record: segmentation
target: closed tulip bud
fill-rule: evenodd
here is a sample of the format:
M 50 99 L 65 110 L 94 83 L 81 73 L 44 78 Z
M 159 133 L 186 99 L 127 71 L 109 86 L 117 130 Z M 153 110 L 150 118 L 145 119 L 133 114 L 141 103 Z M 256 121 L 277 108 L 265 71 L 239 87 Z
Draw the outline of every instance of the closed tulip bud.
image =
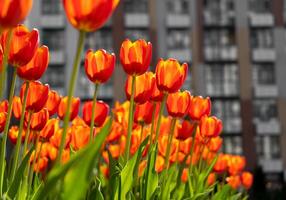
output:
M 30 120 L 31 120 L 30 125 L 30 129 L 36 131 L 41 131 L 45 126 L 49 118 L 49 114 L 47 109 L 45 108 L 40 111 L 36 113 L 33 113 Z M 29 117 L 29 113 L 26 112 L 25 117 L 25 124 L 27 128 L 27 126 Z
M 168 95 L 167 102 L 166 102 L 168 114 L 173 117 L 181 118 L 185 116 L 188 113 L 189 109 L 190 102 L 191 96 L 189 92 L 187 91 L 182 91 L 184 92 L 179 91 L 178 92 Z
M 152 115 L 155 108 L 156 110 L 155 116 L 156 115 L 157 115 L 159 110 L 159 106 L 157 106 L 155 107 L 153 103 L 148 101 L 143 104 L 138 104 L 135 106 L 134 121 L 135 123 L 144 124 L 151 124 L 152 122 Z
M 0 112 L 0 133 L 2 133 L 4 129 L 7 117 L 7 113 L 5 112 Z
M 6 100 L 4 100 L 0 102 L 0 112 L 7 112 L 8 110 L 8 101 Z
M 151 72 L 147 72 L 139 76 L 137 76 L 136 80 L 134 96 L 134 101 L 137 103 L 142 104 L 149 100 L 153 92 L 155 83 L 155 75 Z M 125 86 L 125 92 L 128 100 L 130 100 L 131 96 L 132 78 L 131 76 L 128 76 Z
M 200 123 L 200 132 L 202 137 L 217 137 L 221 132 L 223 127 L 222 125 L 222 121 L 213 116 L 211 117 L 209 117 L 205 115 L 205 116 L 202 117 Z
M 188 65 L 185 63 L 181 65 L 179 63 L 177 60 L 171 58 L 165 61 L 162 59 L 160 59 L 156 67 L 156 80 L 158 89 L 165 92 L 172 93 L 177 92 L 182 86 L 186 78 L 188 70 Z
M 21 98 L 17 96 L 15 96 L 13 97 L 12 106 L 12 111 L 15 118 L 19 120 L 21 117 L 22 109 L 22 105 Z
M 156 81 L 155 82 L 154 89 L 150 99 L 151 101 L 160 102 L 163 100 L 163 92 L 158 89 Z
M 18 127 L 16 126 L 12 126 L 9 130 L 8 136 L 12 144 L 16 144 L 18 135 L 19 133 Z M 21 142 L 23 143 L 25 139 L 25 135 L 26 133 L 24 129 L 22 132 Z
M 103 83 L 107 81 L 111 76 L 114 70 L 115 64 L 115 56 L 114 54 L 110 54 L 101 48 L 100 50 L 96 51 L 97 52 L 92 52 L 92 50 L 87 51 L 85 59 L 85 63 L 84 68 L 85 68 L 85 72 L 89 80 L 94 83 Z
M 253 175 L 249 172 L 243 172 L 241 175 L 241 181 L 243 186 L 247 189 L 251 188 L 251 187 L 253 183 Z
M 32 7 L 33 1 L 34 0 L 1 0 L 0 3 L 0 11 L 1 9 L 0 18 L 0 29 L 4 28 L 11 28 L 22 22 L 26 17 L 29 13 Z
M 34 55 L 34 56 L 31 61 L 27 64 L 23 66 L 17 68 L 17 73 L 19 77 L 25 80 L 34 81 L 40 79 L 46 70 L 48 66 L 49 58 L 49 50 L 47 46 L 42 46 L 38 48 Z
M 124 70 L 128 75 L 140 75 L 146 72 L 150 65 L 152 54 L 152 45 L 149 41 L 148 44 L 145 40 L 141 39 L 140 39 L 134 42 L 132 42 L 128 39 L 126 39 L 122 44 L 120 51 L 120 60 Z
M 80 103 L 80 99 L 78 98 L 76 98 L 72 97 L 72 101 L 69 119 L 69 121 L 71 121 L 76 117 L 77 117 L 79 110 Z M 67 107 L 68 97 L 63 97 L 65 98 L 62 98 L 58 108 L 58 115 L 61 120 L 63 120 L 65 116 L 65 114 L 67 111 Z
M 210 186 L 214 184 L 216 180 L 216 174 L 215 173 L 211 173 L 208 175 L 207 182 L 208 186 Z
M 188 168 L 184 168 L 182 172 L 181 179 L 183 183 L 186 183 L 188 180 Z
M 48 96 L 47 103 L 46 101 L 45 107 L 48 109 L 49 113 L 50 116 L 55 115 L 58 110 L 59 105 L 61 101 L 61 97 L 60 96 L 56 91 L 52 90 L 50 90 Z
M 191 100 L 190 104 L 189 117 L 193 120 L 199 120 L 205 115 L 209 116 L 211 112 L 211 102 L 209 97 L 208 97 L 204 99 L 204 98 L 200 96 L 195 96 L 197 97 L 192 97 Z
M 111 15 L 119 2 L 119 0 L 96 0 L 98 1 L 90 0 L 63 0 L 63 4 L 66 14 L 67 17 L 72 26 L 79 30 L 81 30 L 87 32 L 92 32 L 102 27 Z
M 95 111 L 94 124 L 97 128 L 98 127 L 102 126 L 105 121 L 107 116 L 109 112 L 109 107 L 107 104 L 102 101 L 97 101 L 95 107 Z M 85 102 L 83 106 L 83 119 L 86 123 L 86 124 L 90 125 L 91 124 L 92 110 L 92 106 L 93 102 L 91 101 L 87 102 Z
M 197 125 L 196 124 L 191 122 L 187 120 L 185 120 L 181 123 L 183 124 L 178 128 L 178 135 L 177 133 L 176 138 L 183 141 L 187 139 L 192 137 L 193 134 L 195 129 L 197 129 Z
M 9 64 L 10 64 L 16 67 L 23 66 L 29 63 L 34 56 L 35 53 L 38 47 L 39 41 L 39 35 L 38 30 L 34 29 L 30 31 L 23 25 L 19 25 L 13 29 L 12 39 L 11 42 L 9 51 L 8 60 Z M 5 32 L 2 37 L 2 47 L 5 49 L 7 38 L 8 33 L 6 32 Z
M 241 181 L 240 176 L 236 175 L 234 176 L 230 176 L 226 178 L 226 180 L 228 184 L 231 188 L 235 189 L 235 190 L 239 188 L 241 184 Z
M 32 83 L 31 81 L 28 90 L 27 101 L 26 106 L 26 110 L 33 112 L 38 112 L 42 109 L 43 109 L 47 101 L 49 92 L 49 87 L 46 83 L 45 85 L 38 81 L 33 81 Z M 26 84 L 24 83 L 21 88 L 20 93 L 20 97 L 22 102 L 23 102 L 25 90 L 26 90 Z

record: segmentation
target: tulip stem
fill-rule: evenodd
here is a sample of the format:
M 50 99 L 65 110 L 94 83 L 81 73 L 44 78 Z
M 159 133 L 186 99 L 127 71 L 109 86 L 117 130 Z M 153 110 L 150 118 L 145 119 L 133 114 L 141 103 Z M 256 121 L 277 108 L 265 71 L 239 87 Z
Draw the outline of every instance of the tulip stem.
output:
M 95 85 L 93 100 L 92 109 L 92 113 L 90 127 L 90 143 L 92 143 L 94 137 L 93 135 L 94 129 L 94 125 L 95 111 L 96 109 L 97 95 L 99 87 L 99 85 L 97 82 Z
M 29 110 L 28 122 L 27 129 L 26 130 L 24 143 L 23 152 L 23 157 L 24 157 L 27 150 L 28 142 L 30 136 L 30 132 L 31 118 L 33 113 L 30 111 Z
M 176 118 L 172 118 L 170 131 L 168 137 L 168 141 L 166 155 L 165 160 L 164 167 L 167 171 L 169 168 L 169 164 L 170 156 L 171 146 L 174 134 L 176 122 Z
M 20 120 L 19 129 L 18 133 L 16 146 L 15 149 L 15 155 L 13 163 L 11 177 L 13 178 L 10 180 L 13 180 L 15 175 L 16 170 L 18 165 L 19 155 L 19 153 L 21 145 L 21 141 L 23 129 L 25 113 L 26 108 L 27 98 L 29 86 L 30 81 L 26 81 L 26 86 L 24 96 L 22 108 L 21 112 L 21 116 Z
M 141 124 L 140 138 L 140 144 L 141 144 L 143 136 L 144 127 L 144 123 Z
M 156 130 L 156 134 L 155 143 L 159 142 L 158 141 L 160 128 L 161 124 L 161 120 L 163 113 L 165 104 L 167 99 L 168 93 L 164 93 L 163 99 L 161 103 L 159 113 L 157 125 Z
M 154 109 L 152 113 L 152 121 L 151 126 L 150 141 L 150 145 L 151 145 L 153 140 L 153 136 L 154 128 L 155 120 L 156 108 L 157 104 L 154 100 L 153 105 L 153 109 Z
M 17 74 L 17 69 L 15 68 L 13 68 L 13 74 L 11 86 L 9 96 L 9 101 L 7 117 L 5 124 L 4 130 L 3 137 L 1 141 L 0 167 L 0 191 L 1 197 L 3 194 L 3 182 L 5 167 L 6 146 L 10 121 L 11 119 L 12 106 L 12 102 L 14 94 L 16 82 Z
M 6 73 L 7 69 L 9 53 L 12 39 L 12 32 L 13 32 L 11 28 L 8 32 L 6 44 L 4 51 L 3 59 L 3 63 L 0 63 L 3 67 L 1 71 L 0 69 L 0 99 L 2 98 L 3 93 L 5 90 Z M 0 68 L 1 70 L 1 65 Z
M 67 108 L 64 119 L 63 131 L 60 144 L 59 151 L 55 164 L 57 165 L 60 164 L 61 159 L 66 141 L 67 130 L 68 128 L 70 116 L 72 100 L 72 97 L 74 93 L 75 88 L 75 84 L 77 81 L 78 73 L 81 60 L 81 54 L 83 50 L 84 46 L 84 42 L 86 33 L 84 31 L 80 31 L 79 33 L 79 37 L 77 47 L 77 51 L 74 59 L 73 68 L 69 84 L 68 93 Z
M 190 176 L 192 176 L 193 166 L 194 165 L 192 161 L 193 157 L 194 150 L 196 137 L 197 129 L 197 123 L 195 123 L 194 128 L 192 135 L 192 144 L 190 152 L 190 168 L 189 172 Z
M 136 75 L 134 75 L 133 74 L 132 79 L 131 95 L 130 100 L 129 113 L 128 124 L 127 137 L 127 141 L 125 149 L 125 164 L 129 160 L 130 148 L 131 139 L 132 129 L 134 117 L 134 99 L 135 91 L 136 79 Z

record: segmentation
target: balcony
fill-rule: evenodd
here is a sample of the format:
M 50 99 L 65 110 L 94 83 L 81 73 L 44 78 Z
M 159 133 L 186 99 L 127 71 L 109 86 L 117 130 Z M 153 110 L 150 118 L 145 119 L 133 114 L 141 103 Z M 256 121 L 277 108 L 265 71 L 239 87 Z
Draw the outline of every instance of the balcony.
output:
M 204 50 L 205 59 L 208 61 L 233 61 L 237 60 L 237 47 L 235 46 L 225 47 L 221 46 L 215 47 L 206 46 Z
M 254 121 L 256 128 L 256 132 L 257 134 L 266 135 L 264 134 L 271 135 L 275 135 L 280 134 L 281 130 L 280 124 L 278 120 L 273 118 L 268 121 L 261 121 L 258 119 L 254 119 Z
M 259 159 L 259 163 L 262 167 L 264 172 L 279 172 L 283 171 L 283 167 L 282 160 L 278 159 Z
M 57 14 L 55 15 L 45 15 L 41 16 L 41 26 L 44 28 L 64 28 L 65 26 L 65 18 L 63 14 Z
M 277 85 L 255 85 L 254 88 L 254 96 L 257 97 L 277 97 L 278 95 L 278 89 Z
M 148 14 L 144 13 L 129 13 L 125 14 L 125 25 L 126 27 L 143 28 L 147 28 L 149 25 L 149 18 Z
M 253 61 L 258 62 L 274 62 L 276 58 L 276 54 L 274 49 L 270 48 L 255 48 L 257 49 L 253 49 L 252 53 L 252 57 Z
M 249 16 L 250 21 L 250 25 L 254 27 L 270 27 L 274 25 L 274 18 L 272 14 L 268 13 L 259 14 L 257 13 L 250 13 Z
M 189 15 L 187 14 L 167 14 L 166 23 L 167 27 L 172 28 L 189 28 L 191 24 L 191 19 Z
M 168 51 L 168 55 L 167 57 L 178 59 L 179 61 L 183 61 L 190 62 L 191 60 L 191 53 L 190 49 L 173 49 L 175 50 L 170 50 Z
M 64 64 L 65 62 L 65 54 L 63 50 L 50 50 L 50 64 L 54 64 L 55 65 L 60 64 Z
M 241 131 L 242 123 L 240 118 L 235 118 L 233 119 L 225 119 L 224 122 L 224 132 L 229 133 L 240 133 Z

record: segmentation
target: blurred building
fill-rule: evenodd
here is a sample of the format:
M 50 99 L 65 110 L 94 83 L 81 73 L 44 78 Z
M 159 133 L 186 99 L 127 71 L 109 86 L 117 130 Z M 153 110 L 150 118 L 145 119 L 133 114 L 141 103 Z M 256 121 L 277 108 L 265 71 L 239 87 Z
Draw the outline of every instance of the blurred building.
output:
M 285 180 L 286 158 L 286 48 L 285 16 L 286 2 L 282 0 L 122 0 L 112 19 L 99 31 L 87 35 L 85 48 L 103 48 L 118 54 L 121 43 L 127 37 L 133 40 L 143 38 L 152 42 L 154 47 L 154 54 L 152 64 L 154 68 L 159 57 L 167 58 L 172 57 L 190 64 L 190 73 L 184 87 L 190 89 L 194 95 L 211 96 L 213 103 L 213 113 L 224 121 L 224 152 L 246 155 L 249 169 L 261 166 L 267 174 L 267 180 L 273 183 Z M 50 60 L 50 65 L 43 81 L 49 83 L 53 89 L 59 90 L 64 95 L 67 87 L 76 48 L 77 33 L 67 22 L 60 0 L 39 0 L 34 2 L 33 10 L 28 20 L 28 24 L 32 27 L 37 27 L 41 32 L 41 43 L 48 45 L 51 53 Z M 125 75 L 119 64 L 119 57 L 118 64 L 111 81 L 101 87 L 99 98 L 112 102 L 113 98 L 123 100 L 125 96 L 123 88 L 125 80 Z M 82 65 L 77 86 L 77 95 L 84 99 L 91 99 L 93 92 L 93 86 L 84 75 Z

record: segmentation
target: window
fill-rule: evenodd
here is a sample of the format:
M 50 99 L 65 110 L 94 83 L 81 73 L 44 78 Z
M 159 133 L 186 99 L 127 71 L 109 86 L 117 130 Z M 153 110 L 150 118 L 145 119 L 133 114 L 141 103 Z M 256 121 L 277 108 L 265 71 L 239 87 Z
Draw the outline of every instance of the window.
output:
M 241 155 L 243 153 L 242 144 L 242 138 L 239 136 L 225 136 L 224 139 L 223 148 L 223 152 L 231 154 Z
M 278 117 L 277 102 L 273 99 L 257 99 L 259 100 L 254 100 L 254 117 L 257 119 L 262 122 L 266 122 L 272 120 L 270 119 L 275 119 Z
M 50 50 L 63 50 L 64 48 L 65 39 L 64 38 L 64 30 L 54 30 L 44 29 L 42 33 L 43 41 L 44 44 L 48 46 Z
M 168 12 L 175 14 L 187 14 L 189 11 L 189 0 L 175 0 L 177 1 L 172 0 L 168 0 L 167 3 L 167 8 Z
M 47 15 L 52 14 L 60 14 L 62 12 L 61 1 L 62 0 L 42 0 L 42 13 Z
M 252 11 L 256 13 L 270 13 L 272 12 L 271 8 L 272 6 L 271 1 L 273 0 L 249 0 L 249 7 L 250 11 Z
M 125 0 L 124 3 L 124 8 L 127 13 L 148 13 L 148 0 Z
M 235 37 L 235 33 L 233 29 L 227 29 L 221 30 L 223 29 L 219 29 L 215 30 L 209 30 L 204 32 L 204 45 L 207 46 L 216 46 L 214 47 L 221 46 L 232 46 L 236 45 Z
M 278 136 L 270 136 L 265 135 L 261 136 L 257 136 L 256 141 L 256 147 L 257 153 L 260 159 L 279 159 L 281 155 L 280 154 L 281 149 L 280 148 L 280 137 Z
M 276 80 L 275 73 L 275 69 L 273 65 L 274 64 L 257 64 L 253 66 L 255 67 L 254 68 L 253 75 L 254 83 L 256 83 L 260 85 L 271 85 L 275 84 Z
M 85 47 L 85 49 L 92 49 L 97 50 L 102 48 L 110 52 L 114 51 L 113 50 L 113 41 L 112 34 L 111 30 L 102 29 L 98 31 L 91 33 L 87 33 Z
M 254 30 L 256 29 L 252 30 L 251 31 L 251 44 L 252 48 L 273 48 L 274 46 L 274 42 L 273 33 L 272 29 L 260 29 Z
M 140 39 L 146 39 L 144 40 L 149 41 L 150 39 L 149 34 L 149 30 L 143 29 L 127 29 L 125 34 L 126 36 L 126 38 L 128 38 L 132 41 L 134 41 Z
M 167 39 L 168 49 L 178 49 L 180 50 L 185 49 L 189 49 L 191 44 L 190 34 L 191 34 L 189 30 L 170 30 L 168 34 Z
M 51 66 L 47 68 L 47 70 L 44 75 L 42 79 L 42 82 L 47 83 L 52 87 L 50 88 L 60 88 L 64 89 L 65 87 L 65 81 L 67 77 L 64 77 L 64 66 L 60 65 L 56 65 L 58 66 Z

